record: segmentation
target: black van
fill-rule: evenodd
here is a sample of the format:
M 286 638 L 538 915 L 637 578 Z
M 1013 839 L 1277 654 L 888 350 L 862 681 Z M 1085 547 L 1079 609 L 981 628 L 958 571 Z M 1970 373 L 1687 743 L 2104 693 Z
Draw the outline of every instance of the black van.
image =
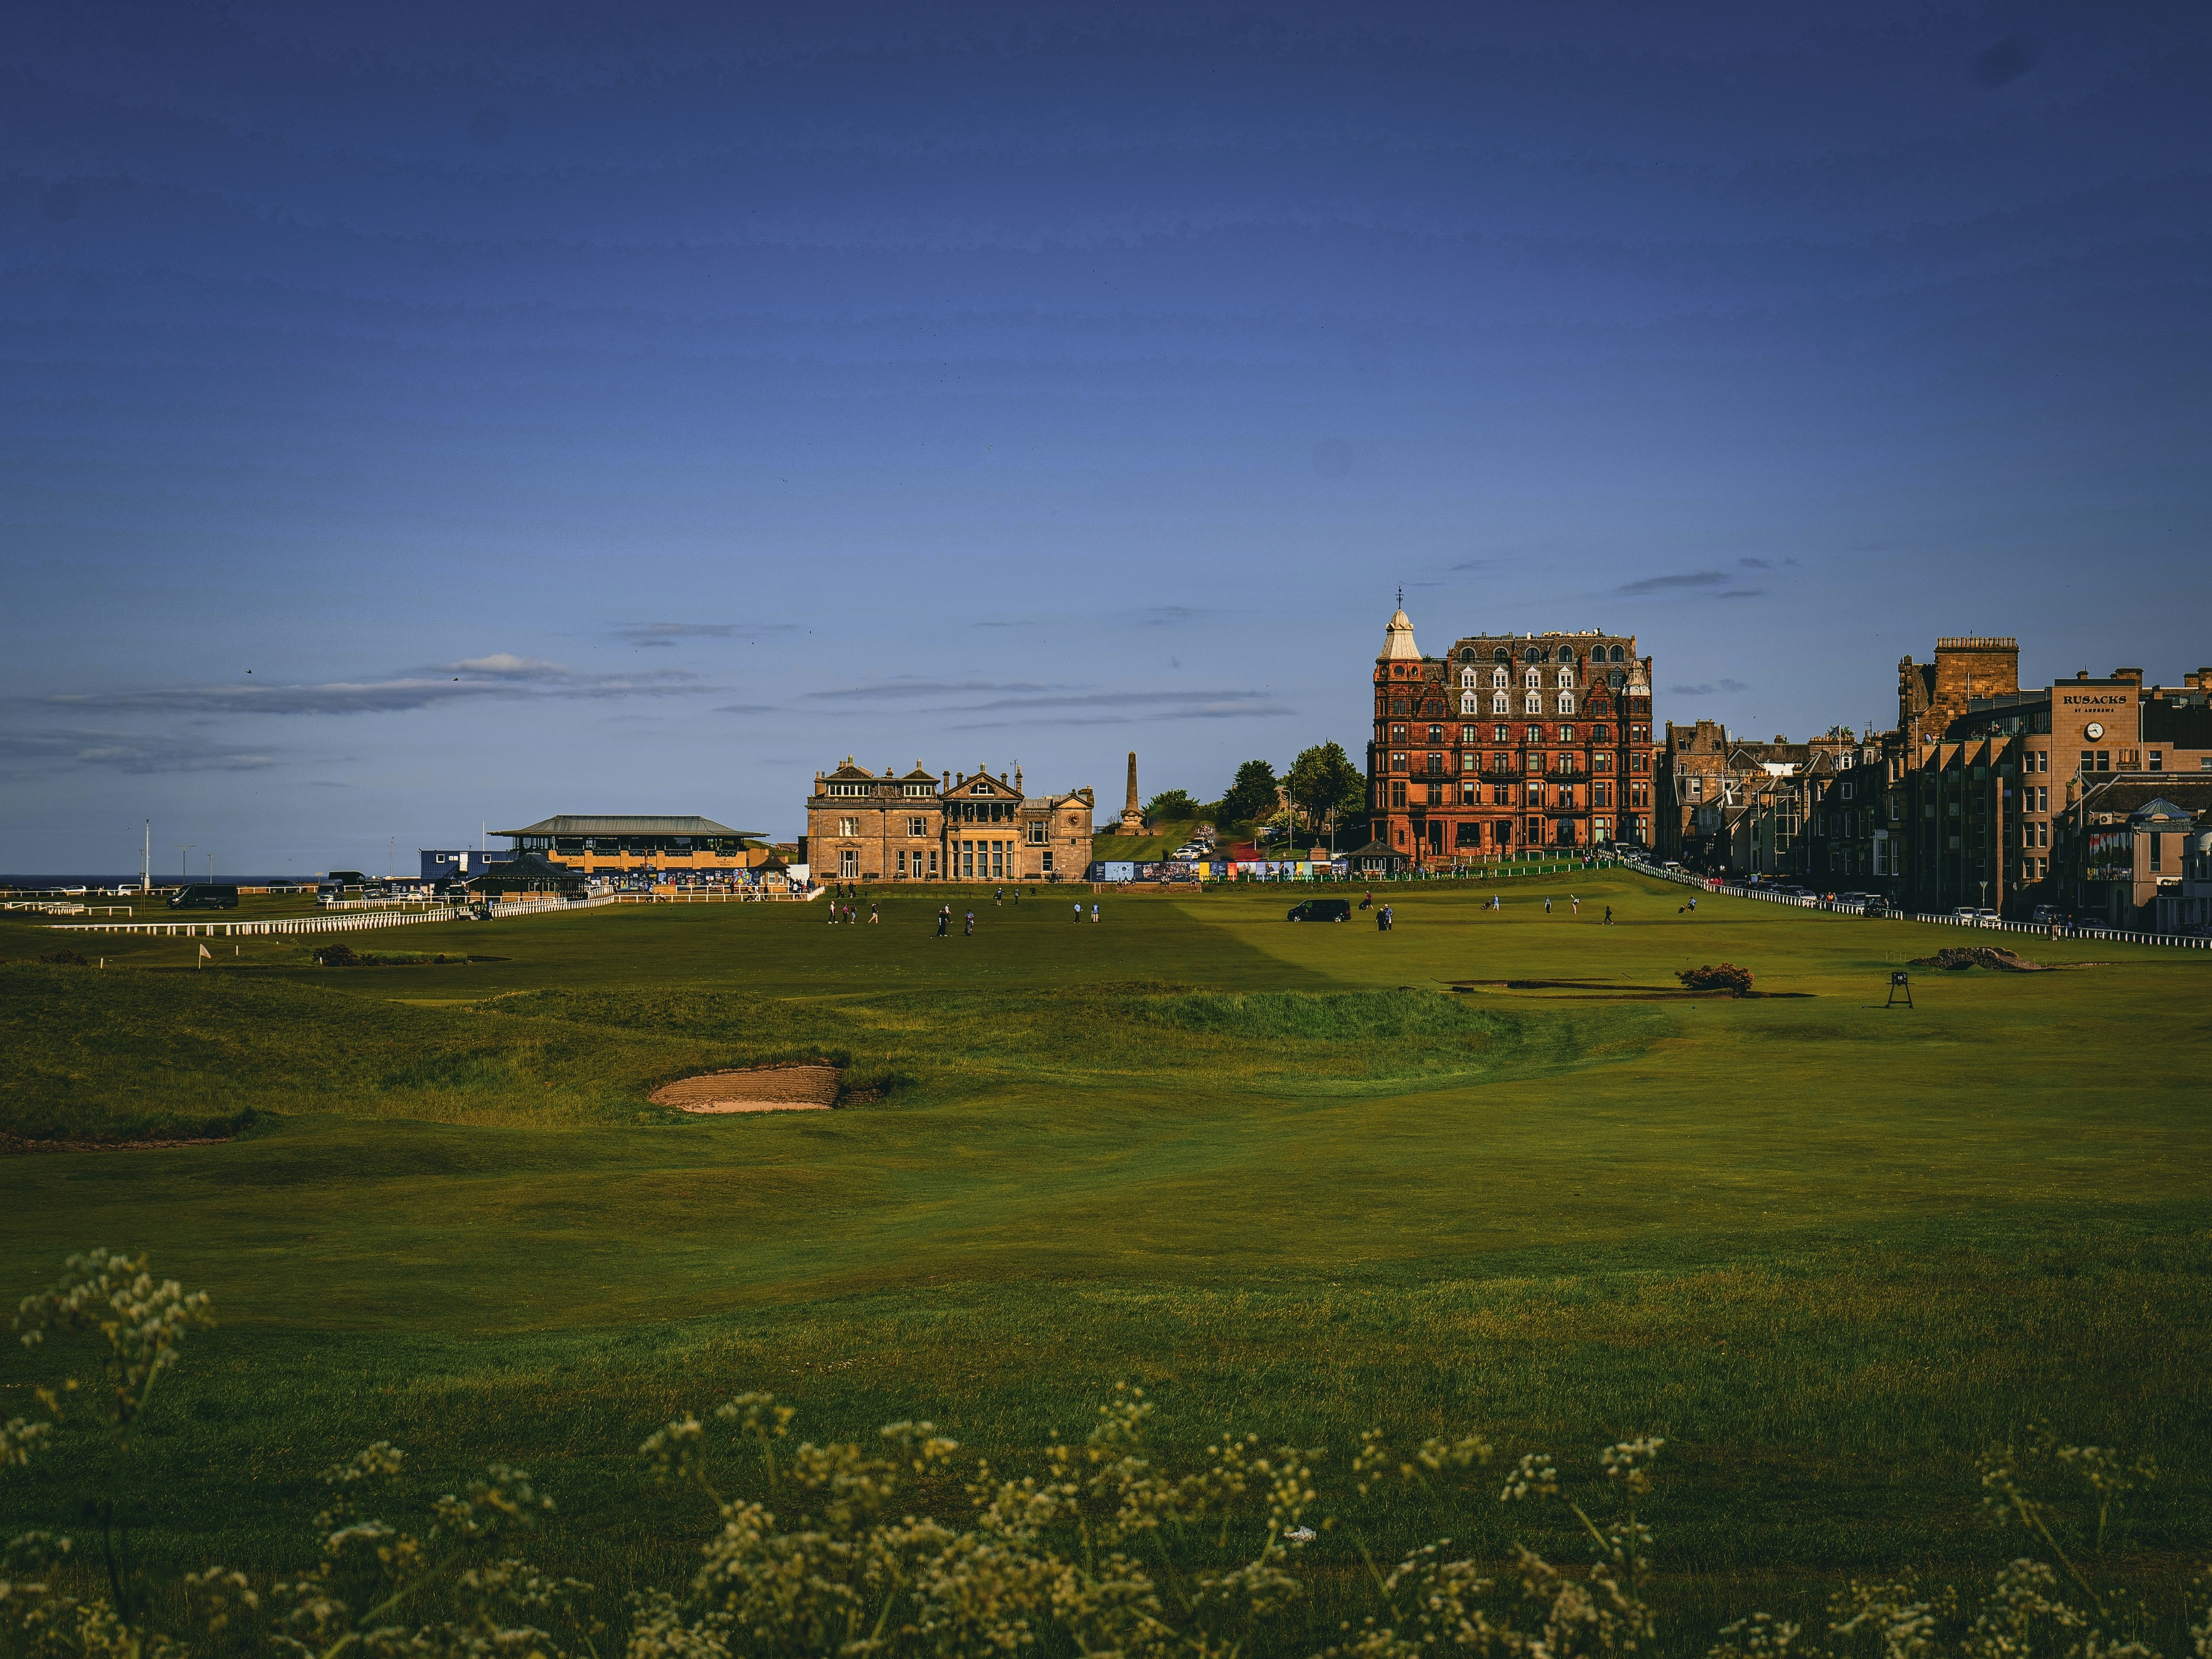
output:
M 1286 920 L 1292 921 L 1348 921 L 1352 915 L 1352 902 L 1347 899 L 1324 898 L 1307 900 L 1289 910 Z
M 229 909 L 238 908 L 238 888 L 234 885 L 216 885 L 201 884 L 187 885 L 168 899 L 168 908 L 189 909 Z

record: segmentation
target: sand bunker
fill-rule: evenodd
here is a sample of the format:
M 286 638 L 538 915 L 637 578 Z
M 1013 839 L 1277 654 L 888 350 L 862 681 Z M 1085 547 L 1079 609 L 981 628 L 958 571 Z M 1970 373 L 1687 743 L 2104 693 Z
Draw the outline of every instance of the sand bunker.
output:
M 1911 959 L 1909 965 L 1957 971 L 1979 966 L 1996 969 L 2021 972 L 2050 971 L 2043 965 L 2021 957 L 2006 947 L 1946 947 L 1930 957 Z
M 812 1064 L 729 1070 L 676 1080 L 655 1090 L 649 1097 L 654 1103 L 701 1115 L 828 1109 L 836 1105 L 841 1073 L 836 1066 Z

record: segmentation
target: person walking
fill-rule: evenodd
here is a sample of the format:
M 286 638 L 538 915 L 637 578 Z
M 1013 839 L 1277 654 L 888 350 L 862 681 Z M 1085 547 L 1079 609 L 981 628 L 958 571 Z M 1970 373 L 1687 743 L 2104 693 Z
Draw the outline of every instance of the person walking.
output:
M 972 909 L 966 912 L 965 921 L 965 934 L 971 937 L 975 930 L 975 913 Z
M 1073 920 L 1079 924 L 1083 919 L 1083 907 L 1079 900 L 1073 902 Z
M 1002 908 L 1004 902 L 1004 888 L 994 889 L 994 908 Z
M 941 908 L 939 915 L 936 937 L 942 939 L 949 936 L 949 926 L 951 916 L 949 904 Z
M 1547 895 L 1544 906 L 1545 913 L 1547 916 L 1552 913 L 1553 908 L 1551 897 Z
M 1091 920 L 1093 924 L 1099 923 L 1102 920 L 1100 907 L 1098 903 L 1095 902 L 1091 907 Z
M 868 919 L 869 925 L 878 925 L 879 921 L 878 902 L 872 900 L 870 915 Z
M 1608 903 L 1605 908 L 1603 925 L 1608 927 L 1613 926 L 1613 908 Z

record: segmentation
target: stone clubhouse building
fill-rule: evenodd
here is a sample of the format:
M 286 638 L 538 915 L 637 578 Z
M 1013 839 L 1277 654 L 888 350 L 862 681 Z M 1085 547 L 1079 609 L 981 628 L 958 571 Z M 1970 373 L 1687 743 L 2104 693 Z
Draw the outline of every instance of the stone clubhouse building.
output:
M 1090 788 L 1035 798 L 1025 795 L 1022 773 L 931 774 L 918 763 L 909 773 L 872 772 L 848 757 L 839 769 L 817 775 L 807 804 L 807 832 L 801 855 L 817 882 L 1012 882 L 1081 878 L 1090 862 L 1096 796 Z

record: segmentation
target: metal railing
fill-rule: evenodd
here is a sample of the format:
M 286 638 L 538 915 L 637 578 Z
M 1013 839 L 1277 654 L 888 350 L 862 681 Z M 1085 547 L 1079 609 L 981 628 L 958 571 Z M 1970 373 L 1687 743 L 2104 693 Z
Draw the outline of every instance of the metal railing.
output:
M 2051 925 L 1946 913 L 1912 912 L 1887 904 L 1822 899 L 1805 895 L 1784 894 L 1751 885 L 1712 882 L 1708 878 L 1624 859 L 1623 863 L 1644 874 L 1727 896 L 1848 915 L 1879 916 L 1894 920 L 2051 937 Z M 2198 949 L 2212 949 L 2212 936 L 2148 933 L 2061 921 L 2057 936 L 2063 939 L 2094 939 Z

